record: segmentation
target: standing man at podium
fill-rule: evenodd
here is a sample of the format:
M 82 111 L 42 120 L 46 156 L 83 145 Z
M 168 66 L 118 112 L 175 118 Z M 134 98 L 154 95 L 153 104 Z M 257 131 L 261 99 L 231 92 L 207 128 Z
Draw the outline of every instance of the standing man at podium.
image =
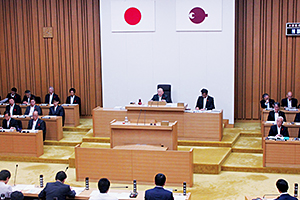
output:
M 173 102 L 169 99 L 168 95 L 164 94 L 164 92 L 162 88 L 160 88 L 157 90 L 157 94 L 156 94 L 152 97 L 151 101 L 166 101 L 167 103 L 171 103 Z
M 215 109 L 214 100 L 214 98 L 208 95 L 208 90 L 204 88 L 201 90 L 202 96 L 199 96 L 197 102 L 196 106 L 196 110 L 202 110 L 200 111 L 209 110 Z

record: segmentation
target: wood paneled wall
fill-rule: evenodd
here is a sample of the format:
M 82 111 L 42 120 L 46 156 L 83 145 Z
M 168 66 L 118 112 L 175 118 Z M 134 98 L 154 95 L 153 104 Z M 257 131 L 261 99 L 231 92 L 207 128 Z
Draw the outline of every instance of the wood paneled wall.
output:
M 0 93 L 1 97 L 6 96 L 12 86 L 17 87 L 19 94 L 23 96 L 26 89 L 30 89 L 34 95 L 41 96 L 43 102 L 49 86 L 53 86 L 56 92 L 65 103 L 69 88 L 74 87 L 77 91 L 77 95 L 81 97 L 82 101 L 82 115 L 90 115 L 93 108 L 98 105 L 102 105 L 101 64 L 100 55 L 100 13 L 99 0 L 0 0 Z M 43 27 L 53 27 L 53 38 L 43 39 Z
M 260 106 L 259 102 L 263 93 L 269 93 L 272 98 L 278 101 L 285 97 L 287 92 L 291 90 L 296 98 L 300 101 L 300 37 L 285 37 L 285 26 L 287 22 L 300 22 L 300 0 L 236 0 L 236 21 L 235 74 L 235 119 L 259 119 L 260 115 Z

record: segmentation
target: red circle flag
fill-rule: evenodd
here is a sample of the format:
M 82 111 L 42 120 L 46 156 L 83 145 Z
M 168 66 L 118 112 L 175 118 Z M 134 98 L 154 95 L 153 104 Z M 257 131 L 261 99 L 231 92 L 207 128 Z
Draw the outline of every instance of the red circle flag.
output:
M 135 25 L 139 23 L 141 19 L 141 12 L 136 8 L 132 7 L 130 8 L 129 8 L 125 11 L 124 18 L 126 22 L 130 25 Z

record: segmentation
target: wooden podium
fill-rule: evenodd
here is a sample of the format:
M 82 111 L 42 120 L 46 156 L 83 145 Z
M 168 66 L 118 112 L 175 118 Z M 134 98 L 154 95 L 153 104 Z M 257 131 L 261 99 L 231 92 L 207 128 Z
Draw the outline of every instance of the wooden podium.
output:
M 283 123 L 283 127 L 284 126 L 288 128 L 289 136 L 295 138 L 293 137 L 298 137 L 298 136 L 300 125 L 299 123 L 295 124 L 292 124 L 288 122 L 284 122 L 286 123 Z M 267 137 L 269 133 L 269 131 L 272 125 L 276 125 L 275 121 L 274 124 L 270 123 L 262 122 L 261 127 L 262 137 Z

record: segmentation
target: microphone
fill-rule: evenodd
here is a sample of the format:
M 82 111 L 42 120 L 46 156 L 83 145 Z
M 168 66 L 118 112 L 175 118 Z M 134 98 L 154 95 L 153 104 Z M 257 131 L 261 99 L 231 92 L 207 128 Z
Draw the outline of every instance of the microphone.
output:
M 137 189 L 137 184 L 136 180 L 133 180 L 133 193 L 132 191 L 129 197 L 132 198 L 136 198 L 138 196 Z
M 66 173 L 68 169 L 68 165 L 65 169 L 65 171 Z
M 16 164 L 15 172 L 14 181 L 14 186 L 16 185 L 15 182 L 16 184 L 16 180 L 17 174 L 18 164 Z
M 86 177 L 85 180 L 85 190 L 89 190 L 89 177 Z
M 298 183 L 295 183 L 294 188 L 294 197 L 298 197 Z
M 128 188 L 127 184 L 126 186 L 118 186 L 110 187 L 111 188 L 115 188 L 113 189 L 120 188 Z
M 43 185 L 43 175 L 40 175 L 40 186 L 42 189 Z
M 186 196 L 186 182 L 183 182 L 183 195 Z
M 139 116 L 138 115 L 137 126 L 138 124 L 142 110 L 143 109 L 140 109 Z

